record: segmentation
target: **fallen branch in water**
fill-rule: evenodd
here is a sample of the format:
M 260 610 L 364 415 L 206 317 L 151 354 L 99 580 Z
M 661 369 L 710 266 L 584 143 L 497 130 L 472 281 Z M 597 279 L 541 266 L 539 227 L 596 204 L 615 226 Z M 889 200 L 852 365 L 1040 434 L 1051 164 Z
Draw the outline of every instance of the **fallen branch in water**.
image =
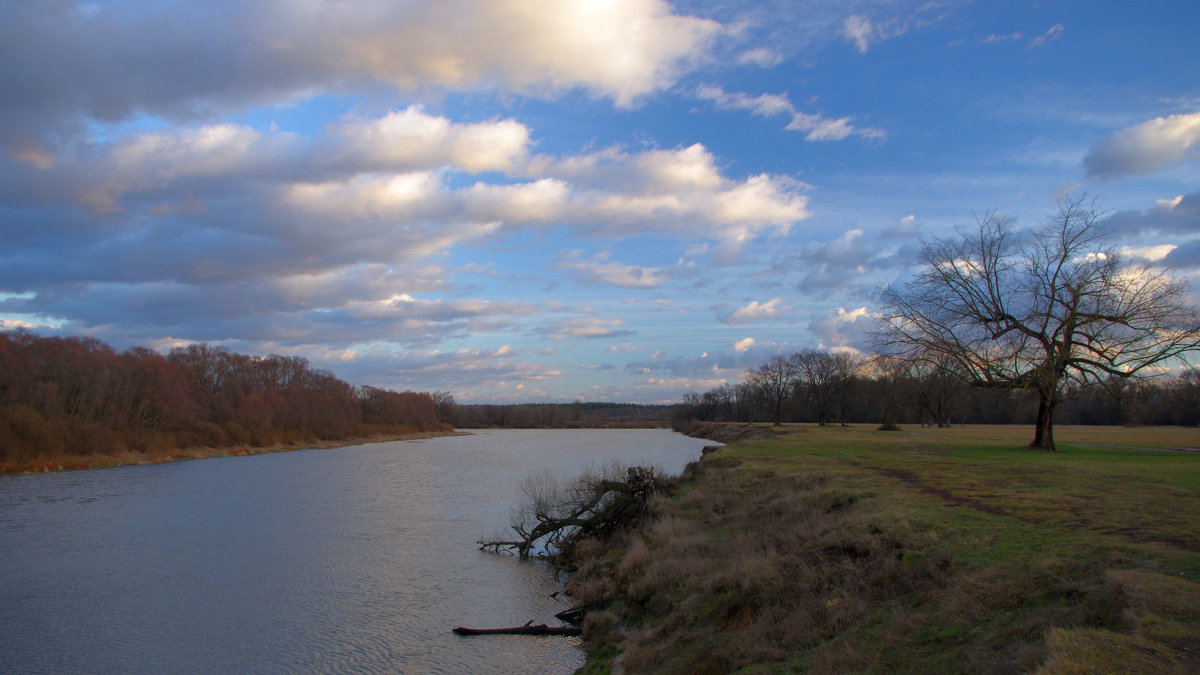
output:
M 533 549 L 542 548 L 550 555 L 565 553 L 575 541 L 585 538 L 605 539 L 614 532 L 631 526 L 646 515 L 652 497 L 667 492 L 673 481 L 652 468 L 611 466 L 603 475 L 586 474 L 570 485 L 560 485 L 547 473 L 532 475 L 522 488 L 528 501 L 512 516 L 511 529 L 518 538 L 510 540 L 485 540 L 479 542 L 481 549 L 499 552 L 503 550 L 514 551 L 522 558 L 528 557 Z
M 551 627 L 544 624 L 534 625 L 528 624 L 524 626 L 492 629 L 476 629 L 461 627 L 454 628 L 453 633 L 464 636 L 481 635 L 516 635 L 539 636 L 577 636 L 582 634 L 582 628 L 568 625 Z

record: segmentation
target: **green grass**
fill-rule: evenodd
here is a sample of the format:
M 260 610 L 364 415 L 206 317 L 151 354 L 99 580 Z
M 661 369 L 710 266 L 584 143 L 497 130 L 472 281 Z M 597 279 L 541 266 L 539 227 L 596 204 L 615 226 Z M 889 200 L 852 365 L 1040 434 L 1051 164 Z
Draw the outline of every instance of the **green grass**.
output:
M 1189 672 L 1200 670 L 1200 453 L 1180 449 L 1200 447 L 1200 429 L 1056 428 L 1061 453 L 1049 454 L 1027 448 L 1026 427 L 968 427 L 878 432 L 869 427 L 827 428 L 786 426 L 776 438 L 740 443 L 707 457 L 675 496 L 661 505 L 661 520 L 617 547 L 597 548 L 571 582 L 588 600 L 608 603 L 584 635 L 604 653 L 594 652 L 589 672 L 603 672 L 614 664 L 634 672 L 1027 672 Z

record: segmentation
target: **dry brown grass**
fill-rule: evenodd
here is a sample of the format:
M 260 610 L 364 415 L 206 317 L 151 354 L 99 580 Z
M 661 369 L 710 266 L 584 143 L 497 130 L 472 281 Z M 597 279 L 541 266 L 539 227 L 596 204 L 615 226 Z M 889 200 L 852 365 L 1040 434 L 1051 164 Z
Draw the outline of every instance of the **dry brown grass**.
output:
M 957 429 L 933 440 L 842 429 L 812 430 L 732 447 L 711 455 L 686 475 L 682 491 L 659 505 L 661 520 L 617 545 L 594 548 L 570 588 L 603 605 L 585 623 L 590 672 L 1035 672 L 1200 672 L 1200 553 L 1190 546 L 1200 533 L 1196 515 L 1200 502 L 1200 454 L 1149 450 L 1189 442 L 1188 433 L 1136 434 L 1114 429 L 1103 446 L 1087 446 L 1069 433 L 1065 452 L 1049 461 L 1018 444 L 1016 429 Z

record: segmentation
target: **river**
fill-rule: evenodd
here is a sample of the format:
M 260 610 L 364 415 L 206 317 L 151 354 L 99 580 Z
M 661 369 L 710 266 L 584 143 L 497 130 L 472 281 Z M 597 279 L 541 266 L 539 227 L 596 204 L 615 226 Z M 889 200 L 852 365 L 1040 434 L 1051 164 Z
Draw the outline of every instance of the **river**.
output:
M 675 474 L 708 443 L 663 430 L 504 430 L 425 440 L 38 475 L 0 477 L 0 673 L 191 672 L 284 673 L 306 672 L 473 673 L 570 672 L 584 663 L 576 637 L 453 636 L 453 626 L 497 627 L 556 621 L 553 614 L 569 606 L 569 599 L 549 597 L 562 588 L 545 564 L 477 551 L 476 540 L 503 531 L 526 476 L 543 468 L 564 479 L 611 460 L 656 466 Z

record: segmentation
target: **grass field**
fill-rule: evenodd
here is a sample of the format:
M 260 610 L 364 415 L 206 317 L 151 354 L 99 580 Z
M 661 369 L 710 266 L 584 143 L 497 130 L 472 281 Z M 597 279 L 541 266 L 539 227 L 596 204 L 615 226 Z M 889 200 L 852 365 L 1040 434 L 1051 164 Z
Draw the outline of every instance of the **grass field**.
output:
M 658 522 L 616 546 L 595 546 L 568 589 L 581 601 L 603 604 L 585 623 L 590 672 L 1041 672 L 1045 673 L 1200 672 L 1200 429 L 1056 427 L 1061 452 L 1053 454 L 1027 449 L 1031 428 L 983 426 L 879 432 L 865 426 L 819 428 L 786 426 L 772 439 L 739 443 L 708 456 L 661 509 Z

